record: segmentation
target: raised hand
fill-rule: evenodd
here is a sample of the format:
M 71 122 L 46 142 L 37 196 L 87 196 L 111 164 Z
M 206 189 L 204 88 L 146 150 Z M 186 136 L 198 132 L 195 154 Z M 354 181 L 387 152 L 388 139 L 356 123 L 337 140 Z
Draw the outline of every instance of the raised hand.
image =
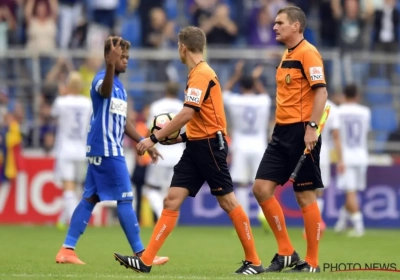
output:
M 261 75 L 264 69 L 265 68 L 261 65 L 259 65 L 255 67 L 252 72 L 252 77 L 253 79 L 257 79 L 260 78 Z
M 115 66 L 122 54 L 122 50 L 120 44 L 122 39 L 121 37 L 117 37 L 119 38 L 114 47 L 113 39 L 114 41 L 115 37 L 111 37 L 107 40 L 110 40 L 110 51 L 106 60 L 108 65 L 113 65 Z

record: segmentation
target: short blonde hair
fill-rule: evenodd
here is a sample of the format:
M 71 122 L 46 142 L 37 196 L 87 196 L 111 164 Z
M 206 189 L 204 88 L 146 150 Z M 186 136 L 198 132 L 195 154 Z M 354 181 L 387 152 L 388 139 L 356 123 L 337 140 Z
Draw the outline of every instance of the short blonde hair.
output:
M 82 77 L 80 73 L 76 71 L 73 71 L 69 73 L 67 81 L 67 86 L 69 91 L 73 91 L 73 93 L 82 93 L 84 87 L 84 83 Z

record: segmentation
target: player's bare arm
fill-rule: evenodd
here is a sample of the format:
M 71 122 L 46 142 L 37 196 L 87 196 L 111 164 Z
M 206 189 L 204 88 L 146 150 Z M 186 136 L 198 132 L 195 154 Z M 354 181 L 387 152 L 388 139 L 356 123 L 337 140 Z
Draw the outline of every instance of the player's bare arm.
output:
M 336 154 L 337 159 L 337 163 L 336 167 L 338 174 L 343 174 L 345 168 L 342 155 L 342 150 L 340 138 L 340 134 L 339 129 L 335 129 L 332 131 L 332 135 L 334 143 Z
M 261 76 L 264 70 L 264 66 L 260 65 L 259 65 L 255 67 L 252 72 L 252 77 L 254 81 L 254 87 L 257 93 L 262 94 L 266 94 L 267 92 L 260 79 Z
M 133 125 L 130 121 L 127 121 L 127 123 L 125 129 L 125 133 L 129 138 L 138 143 L 144 138 L 137 132 L 137 131 Z
M 232 89 L 239 80 L 241 77 L 243 73 L 244 62 L 245 61 L 241 60 L 237 62 L 235 66 L 235 71 L 233 75 L 231 77 L 226 83 L 224 87 L 224 91 L 231 91 Z
M 325 106 L 327 98 L 327 91 L 325 87 L 319 87 L 315 89 L 314 90 L 314 95 L 315 93 L 313 108 L 310 120 L 316 122 L 318 125 L 318 123 L 322 116 Z M 318 141 L 317 129 L 310 127 L 312 126 L 307 126 L 304 138 L 305 145 L 310 152 L 314 147 Z
M 142 154 L 155 145 L 158 141 L 158 139 L 163 139 L 180 129 L 190 121 L 195 113 L 195 109 L 185 106 L 171 121 L 171 122 L 162 129 L 156 132 L 153 136 L 157 141 L 155 142 L 150 138 L 146 138 L 137 145 L 138 154 Z
M 109 53 L 106 57 L 106 70 L 103 82 L 99 89 L 99 92 L 103 98 L 109 98 L 111 97 L 114 81 L 115 70 L 115 66 L 122 54 L 122 50 L 120 44 L 121 40 L 120 36 L 115 46 L 113 44 L 113 36 L 108 39 L 110 42 L 111 48 Z
M 128 121 L 125 130 L 125 134 L 130 138 L 138 143 L 144 138 L 137 132 L 137 131 L 131 123 L 132 122 Z M 152 163 L 157 163 L 159 157 L 163 159 L 162 155 L 160 154 L 156 148 L 152 148 L 147 150 L 152 159 Z M 143 155 L 144 153 L 145 152 L 141 153 L 138 150 L 138 155 Z

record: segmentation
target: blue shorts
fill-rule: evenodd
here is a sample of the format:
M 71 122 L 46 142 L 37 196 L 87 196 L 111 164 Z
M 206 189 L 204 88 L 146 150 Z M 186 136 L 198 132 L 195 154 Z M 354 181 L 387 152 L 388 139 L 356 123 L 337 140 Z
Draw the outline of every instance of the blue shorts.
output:
M 89 198 L 96 194 L 99 197 L 100 201 L 110 200 L 121 201 L 123 200 L 128 201 L 133 201 L 133 192 L 127 167 L 125 157 L 88 157 L 88 167 L 84 189 L 83 198 Z

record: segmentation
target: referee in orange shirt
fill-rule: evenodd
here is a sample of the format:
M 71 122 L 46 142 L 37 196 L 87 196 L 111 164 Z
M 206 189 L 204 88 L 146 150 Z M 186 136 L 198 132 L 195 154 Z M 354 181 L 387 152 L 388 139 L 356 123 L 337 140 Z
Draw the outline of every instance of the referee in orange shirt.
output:
M 321 215 L 316 200 L 316 188 L 323 188 L 320 171 L 319 162 L 321 139 L 317 135 L 318 123 L 323 113 L 327 98 L 326 82 L 324 77 L 323 62 L 321 56 L 316 48 L 304 39 L 303 33 L 306 26 L 306 16 L 299 7 L 289 6 L 278 11 L 273 29 L 276 33 L 276 39 L 285 44 L 287 48 L 277 69 L 276 80 L 277 87 L 276 100 L 276 122 L 271 141 L 266 150 L 258 170 L 253 188 L 253 192 L 275 236 L 278 246 L 278 250 L 266 272 L 279 272 L 288 267 L 294 267 L 284 272 L 321 272 L 318 263 L 318 249 L 321 230 Z M 307 253 L 303 261 L 294 249 L 289 238 L 282 209 L 274 195 L 275 189 L 278 185 L 284 185 L 288 180 L 305 148 L 310 151 L 293 187 L 297 201 L 303 214 L 307 243 Z
M 225 139 L 226 131 L 226 121 L 221 87 L 214 71 L 203 59 L 203 53 L 206 43 L 206 37 L 203 31 L 197 27 L 185 27 L 179 34 L 179 52 L 182 63 L 186 64 L 189 70 L 189 74 L 185 94 L 184 107 L 166 127 L 140 142 L 137 146 L 140 155 L 148 149 L 155 145 L 158 141 L 177 131 L 186 124 L 186 132 L 179 137 L 176 142 L 187 142 L 186 147 L 180 160 L 174 168 L 174 173 L 170 188 L 164 202 L 164 208 L 160 218 L 155 227 L 149 244 L 141 257 L 133 256 L 125 256 L 115 253 L 115 257 L 121 264 L 138 272 L 149 273 L 153 259 L 177 223 L 180 206 L 188 196 L 195 197 L 206 180 L 211 190 L 211 194 L 216 197 L 221 208 L 227 212 L 235 228 L 245 253 L 245 260 L 241 266 L 235 273 L 248 275 L 264 273 L 264 269 L 256 251 L 249 220 L 245 212 L 237 200 L 233 190 L 233 186 L 227 163 L 228 146 Z

